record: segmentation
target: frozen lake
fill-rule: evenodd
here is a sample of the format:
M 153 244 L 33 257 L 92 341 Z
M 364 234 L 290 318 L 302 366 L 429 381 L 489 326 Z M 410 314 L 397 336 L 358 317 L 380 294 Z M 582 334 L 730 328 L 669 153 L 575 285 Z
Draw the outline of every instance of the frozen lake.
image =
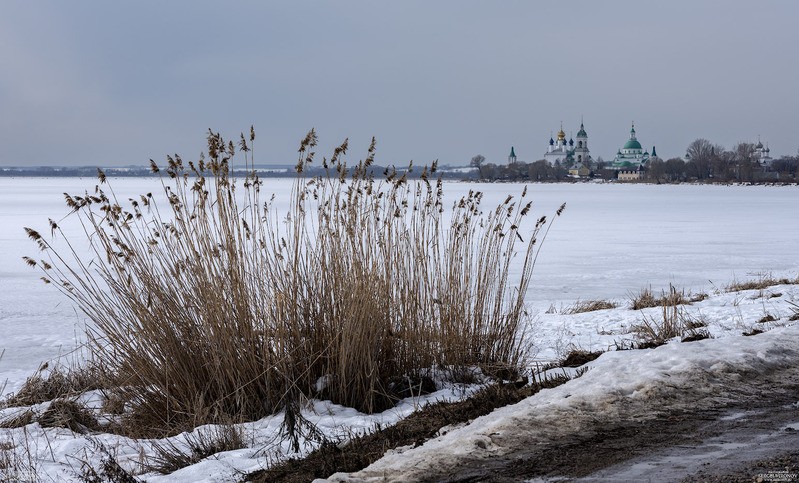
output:
M 734 279 L 747 279 L 764 272 L 794 276 L 799 272 L 799 188 L 764 186 L 627 185 L 611 184 L 550 184 L 529 186 L 535 216 L 551 215 L 563 201 L 568 205 L 562 217 L 556 219 L 541 252 L 527 299 L 539 311 L 553 304 L 568 304 L 577 299 L 602 298 L 625 299 L 629 293 L 650 285 L 656 291 L 672 285 L 696 292 L 724 286 Z M 61 293 L 39 281 L 40 273 L 22 263 L 22 256 L 36 256 L 38 248 L 25 236 L 24 225 L 49 234 L 47 218 L 61 219 L 67 212 L 62 193 L 79 194 L 94 187 L 96 180 L 75 178 L 27 179 L 0 178 L 0 351 L 6 351 L 0 361 L 0 389 L 7 378 L 6 392 L 12 391 L 44 361 L 57 357 L 69 357 L 83 330 L 84 319 Z M 510 194 L 521 194 L 522 184 L 445 183 L 446 196 L 452 200 L 472 189 L 485 192 L 484 209 L 494 207 Z M 115 179 L 111 184 L 120 200 L 146 192 L 161 193 L 157 179 Z M 288 200 L 290 180 L 267 180 L 263 191 L 276 193 L 278 201 Z M 81 242 L 80 228 L 63 224 L 75 236 L 73 242 Z

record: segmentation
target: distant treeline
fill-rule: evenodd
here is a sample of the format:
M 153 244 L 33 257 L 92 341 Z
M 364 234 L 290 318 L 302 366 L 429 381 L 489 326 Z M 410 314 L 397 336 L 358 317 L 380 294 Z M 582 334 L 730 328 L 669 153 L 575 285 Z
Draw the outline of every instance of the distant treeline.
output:
M 20 167 L 0 168 L 0 176 L 5 177 L 95 177 L 98 173 L 98 167 L 48 167 L 36 167 L 24 168 Z M 121 177 L 144 177 L 155 176 L 147 167 L 132 167 L 128 168 L 103 168 L 103 170 L 108 176 Z
M 784 157 L 773 161 L 770 167 L 766 169 L 754 163 L 728 163 L 721 157 L 711 164 L 702 164 L 692 160 L 686 161 L 681 158 L 671 158 L 667 160 L 651 159 L 642 170 L 640 181 L 656 183 L 678 183 L 695 181 L 708 182 L 745 182 L 749 183 L 784 182 L 796 182 L 799 157 Z M 559 163 L 551 164 L 543 159 L 532 163 L 518 162 L 510 164 L 484 164 L 479 167 L 479 179 L 487 181 L 527 181 L 550 182 L 568 182 L 586 178 L 593 178 L 609 180 L 616 179 L 620 171 L 609 168 L 602 162 L 592 165 L 588 176 L 577 178 L 569 175 L 569 170 Z
M 83 167 L 34 167 L 26 168 L 18 167 L 0 168 L 0 177 L 95 177 L 98 173 L 98 167 L 81 166 Z M 150 170 L 150 167 L 101 168 L 107 177 L 158 177 Z M 459 168 L 441 167 L 432 177 L 440 176 L 445 179 L 456 179 L 460 180 L 477 179 L 477 170 L 466 170 Z M 257 175 L 263 178 L 294 178 L 297 174 L 293 166 L 289 167 L 256 167 Z M 338 175 L 334 170 L 326 171 L 323 167 L 311 166 L 305 166 L 304 173 L 307 177 L 324 176 L 329 173 L 334 176 Z M 409 170 L 405 167 L 397 167 L 396 171 L 400 175 L 406 172 L 409 178 L 419 178 L 424 171 L 424 167 L 416 166 Z M 376 178 L 382 177 L 394 171 L 395 167 L 387 167 L 372 165 L 369 173 Z M 234 169 L 234 176 L 243 177 L 248 173 L 242 169 Z M 356 165 L 348 168 L 350 177 Z

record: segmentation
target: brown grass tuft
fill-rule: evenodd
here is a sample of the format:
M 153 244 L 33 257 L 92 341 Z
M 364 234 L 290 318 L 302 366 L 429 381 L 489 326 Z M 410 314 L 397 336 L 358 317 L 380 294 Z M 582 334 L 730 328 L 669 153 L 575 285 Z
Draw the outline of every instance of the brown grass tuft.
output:
M 34 422 L 35 420 L 35 415 L 32 410 L 21 410 L 16 413 L 1 420 L 0 421 L 0 428 L 6 429 L 23 427 Z
M 674 338 L 680 337 L 681 342 L 689 342 L 706 339 L 711 337 L 707 329 L 707 322 L 701 317 L 695 318 L 688 315 L 676 305 L 668 305 L 669 301 L 667 299 L 661 307 L 662 311 L 660 318 L 643 316 L 642 321 L 638 324 L 632 326 L 631 331 L 636 334 L 637 342 L 633 343 L 633 348 L 653 348 L 664 344 Z
M 734 281 L 729 285 L 725 287 L 725 291 L 730 292 L 735 292 L 747 290 L 762 290 L 772 286 L 778 285 L 799 284 L 799 276 L 793 279 L 785 278 L 775 278 L 769 273 L 764 273 L 759 275 L 756 279 L 747 281 Z
M 600 351 L 589 351 L 577 349 L 570 351 L 564 359 L 559 362 L 559 367 L 579 367 L 598 358 L 604 352 Z
M 28 378 L 18 392 L 11 395 L 2 402 L 2 406 L 11 407 L 28 406 L 60 398 L 77 395 L 93 389 L 99 389 L 100 379 L 98 372 L 88 367 L 74 369 L 57 366 L 48 372 L 40 371 Z
M 674 287 L 670 285 L 668 293 L 662 290 L 659 298 L 655 296 L 650 288 L 643 289 L 636 294 L 631 294 L 631 308 L 634 310 L 640 310 L 644 308 L 663 306 L 668 306 L 685 305 L 704 300 L 709 296 L 705 293 L 701 293 L 693 295 L 684 291 L 679 291 Z
M 647 344 L 648 347 L 663 345 L 669 340 L 682 334 L 678 308 L 674 305 L 662 305 L 662 319 L 644 316 L 639 324 L 634 325 L 630 328 L 636 335 L 640 342 Z
M 53 401 L 45 411 L 38 419 L 39 424 L 43 427 L 56 427 L 67 428 L 79 433 L 86 433 L 92 430 L 98 429 L 99 425 L 95 417 L 83 406 L 72 400 L 66 399 L 58 399 Z
M 199 428 L 185 435 L 185 440 L 181 443 L 168 440 L 164 442 L 158 442 L 153 445 L 154 454 L 149 457 L 145 466 L 147 472 L 154 471 L 163 474 L 169 474 L 180 469 L 194 464 L 217 453 L 245 448 L 244 440 L 242 431 L 233 425 L 217 425 L 212 427 Z
M 757 321 L 759 323 L 765 323 L 774 321 L 779 320 L 770 314 L 767 314 Z
M 605 300 L 593 300 L 583 301 L 577 300 L 572 306 L 568 307 L 565 311 L 566 314 L 575 314 L 588 312 L 616 308 L 617 304 L 613 302 Z

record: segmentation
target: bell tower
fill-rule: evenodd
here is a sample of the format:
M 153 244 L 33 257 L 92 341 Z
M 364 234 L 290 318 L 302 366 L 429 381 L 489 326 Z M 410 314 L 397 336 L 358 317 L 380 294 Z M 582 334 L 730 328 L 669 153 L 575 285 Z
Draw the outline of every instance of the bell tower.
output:
M 574 151 L 574 158 L 578 163 L 582 163 L 587 165 L 590 161 L 590 152 L 588 146 L 588 138 L 587 133 L 585 130 L 583 121 L 581 120 L 580 130 L 577 133 Z

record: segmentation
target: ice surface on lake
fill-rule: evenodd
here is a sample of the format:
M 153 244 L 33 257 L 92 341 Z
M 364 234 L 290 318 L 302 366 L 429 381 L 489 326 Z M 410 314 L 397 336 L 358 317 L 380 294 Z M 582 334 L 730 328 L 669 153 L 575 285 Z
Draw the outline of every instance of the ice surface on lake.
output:
M 656 292 L 671 285 L 696 292 L 712 290 L 711 282 L 721 287 L 735 279 L 749 279 L 764 271 L 795 276 L 799 271 L 796 248 L 799 241 L 799 191 L 797 187 L 587 184 L 530 184 L 528 198 L 534 200 L 533 215 L 551 217 L 563 201 L 568 204 L 565 212 L 556 220 L 543 246 L 527 299 L 539 315 L 551 305 L 568 305 L 577 299 L 622 298 L 650 284 Z M 38 280 L 42 273 L 23 264 L 21 256 L 37 256 L 37 246 L 26 237 L 23 226 L 33 227 L 49 237 L 48 217 L 59 221 L 78 250 L 85 239 L 75 217 L 60 220 L 68 213 L 62 193 L 78 194 L 93 190 L 97 180 L 86 178 L 0 178 L 0 351 L 6 350 L 0 362 L 0 389 L 7 378 L 6 392 L 13 391 L 44 361 L 61 356 L 67 358 L 82 335 L 85 319 L 60 292 Z M 484 209 L 488 210 L 524 189 L 522 184 L 490 184 L 446 182 L 445 193 L 451 202 L 472 190 L 485 192 Z M 112 179 L 113 191 L 121 201 L 150 191 L 157 196 L 163 192 L 158 179 Z M 292 181 L 268 178 L 262 191 L 276 194 L 277 208 L 286 207 Z

